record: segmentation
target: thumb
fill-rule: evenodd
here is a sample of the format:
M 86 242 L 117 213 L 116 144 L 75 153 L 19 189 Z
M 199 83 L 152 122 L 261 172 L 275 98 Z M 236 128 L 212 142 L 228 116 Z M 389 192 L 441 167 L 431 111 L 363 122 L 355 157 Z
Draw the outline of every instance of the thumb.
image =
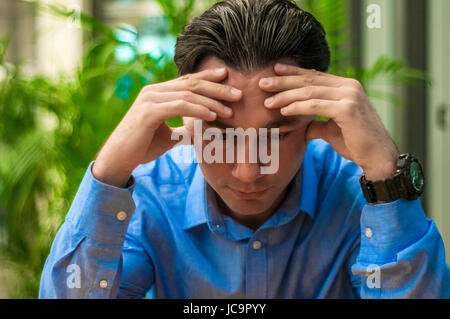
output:
M 187 117 L 183 116 L 182 118 L 183 120 L 184 126 L 191 134 L 193 137 L 194 127 L 194 121 L 195 119 L 191 117 Z
M 329 120 L 325 122 L 325 121 L 312 120 L 308 126 L 307 125 L 305 136 L 305 141 L 308 142 L 313 139 L 319 139 L 327 140 L 327 133 L 329 125 Z
M 191 133 L 189 128 L 185 126 L 181 126 L 183 127 L 172 128 L 171 136 L 172 142 L 173 143 L 172 147 L 176 145 L 190 145 L 192 144 L 192 140 Z
M 308 142 L 313 139 L 316 139 L 320 138 L 327 142 L 336 152 L 342 156 L 347 159 L 352 160 L 351 153 L 347 146 L 342 133 L 341 129 L 334 120 L 330 119 L 327 121 L 321 121 L 313 120 L 309 125 L 306 130 L 305 137 L 305 141 Z

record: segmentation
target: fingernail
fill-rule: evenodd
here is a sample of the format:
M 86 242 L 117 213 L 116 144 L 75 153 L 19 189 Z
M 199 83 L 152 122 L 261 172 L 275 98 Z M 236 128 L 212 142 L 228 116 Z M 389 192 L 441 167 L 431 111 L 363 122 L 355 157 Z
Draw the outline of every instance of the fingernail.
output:
M 263 85 L 267 86 L 272 84 L 272 79 L 270 78 L 265 78 L 261 79 L 260 83 Z
M 228 107 L 224 107 L 224 112 L 230 115 L 232 114 L 232 109 Z
M 274 98 L 271 97 L 271 98 L 266 99 L 265 101 L 265 105 L 267 106 L 271 106 L 274 102 Z
M 278 70 L 283 71 L 285 71 L 287 69 L 287 65 L 278 63 L 277 66 Z
M 216 73 L 219 74 L 223 74 L 223 73 L 225 70 L 225 68 L 218 68 L 217 70 L 216 68 Z
M 216 118 L 217 114 L 214 112 L 210 111 L 210 115 L 214 120 Z
M 280 113 L 283 115 L 289 114 L 288 113 L 288 107 L 284 107 L 280 109 Z
M 241 94 L 241 90 L 240 90 L 233 88 L 231 90 L 232 95 L 239 96 Z

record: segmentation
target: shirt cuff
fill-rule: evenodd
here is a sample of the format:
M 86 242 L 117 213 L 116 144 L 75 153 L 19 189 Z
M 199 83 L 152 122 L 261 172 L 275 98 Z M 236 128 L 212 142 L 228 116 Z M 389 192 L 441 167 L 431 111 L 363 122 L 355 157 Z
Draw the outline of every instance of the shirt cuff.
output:
M 374 205 L 366 204 L 362 210 L 360 223 L 361 225 L 361 237 L 360 252 L 358 258 L 359 264 L 383 264 L 387 262 L 396 261 L 398 253 L 418 240 L 425 234 L 429 226 L 429 223 L 421 206 L 420 198 L 410 201 L 402 199 L 393 202 Z
M 73 226 L 78 231 L 84 234 L 90 238 L 100 243 L 122 245 L 123 243 L 130 219 L 135 209 L 135 204 L 132 198 L 133 191 L 135 186 L 135 178 L 131 176 L 126 188 L 121 188 L 103 183 L 95 178 L 92 173 L 92 167 L 95 161 L 92 161 L 89 166 L 83 178 L 80 186 L 76 194 L 66 218 Z

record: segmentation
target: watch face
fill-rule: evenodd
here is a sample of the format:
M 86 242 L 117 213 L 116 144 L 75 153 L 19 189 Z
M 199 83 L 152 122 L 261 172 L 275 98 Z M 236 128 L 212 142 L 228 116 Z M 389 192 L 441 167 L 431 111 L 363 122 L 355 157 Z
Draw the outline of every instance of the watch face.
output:
M 423 177 L 420 166 L 417 162 L 412 162 L 410 166 L 410 173 L 412 184 L 415 189 L 415 190 L 420 192 L 422 190 L 424 182 Z

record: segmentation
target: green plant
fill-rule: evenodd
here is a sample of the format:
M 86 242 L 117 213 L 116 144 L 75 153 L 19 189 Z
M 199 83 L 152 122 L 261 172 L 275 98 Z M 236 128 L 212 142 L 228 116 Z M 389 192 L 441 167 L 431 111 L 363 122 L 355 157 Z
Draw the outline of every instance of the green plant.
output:
M 348 0 L 294 0 L 298 5 L 305 10 L 313 14 L 316 18 L 323 26 L 327 34 L 327 38 L 331 53 L 331 64 L 328 72 L 340 76 L 358 79 L 365 87 L 370 98 L 384 100 L 394 106 L 401 104 L 401 97 L 397 95 L 387 94 L 386 92 L 371 88 L 367 88 L 372 84 L 385 83 L 392 85 L 401 86 L 409 85 L 410 86 L 418 85 L 422 83 L 430 84 L 431 81 L 428 75 L 423 71 L 409 68 L 404 61 L 394 59 L 386 55 L 380 55 L 373 64 L 373 65 L 367 68 L 359 68 L 352 64 L 352 59 L 358 52 L 357 48 L 348 47 L 346 45 L 350 39 L 350 35 L 348 21 L 348 15 L 350 3 Z
M 135 59 L 127 63 L 119 63 L 114 55 L 116 46 L 123 44 L 115 36 L 114 29 L 83 14 L 80 19 L 84 28 L 91 34 L 85 41 L 85 52 L 80 66 L 70 78 L 63 74 L 56 78 L 41 76 L 26 76 L 18 65 L 12 65 L 3 60 L 9 40 L 5 39 L 0 42 L 0 67 L 5 75 L 0 84 L 0 171 L 0 259 L 2 269 L 13 270 L 14 278 L 2 278 L 2 282 L 7 281 L 10 288 L 9 297 L 32 298 L 37 297 L 40 275 L 52 241 L 68 209 L 88 164 L 125 113 L 143 86 L 152 82 L 166 81 L 177 76 L 177 67 L 166 55 L 154 60 L 149 54 L 138 54 Z M 63 18 L 73 14 L 60 6 L 42 6 L 36 3 L 39 10 L 45 10 Z M 172 125 L 179 123 L 174 119 Z

